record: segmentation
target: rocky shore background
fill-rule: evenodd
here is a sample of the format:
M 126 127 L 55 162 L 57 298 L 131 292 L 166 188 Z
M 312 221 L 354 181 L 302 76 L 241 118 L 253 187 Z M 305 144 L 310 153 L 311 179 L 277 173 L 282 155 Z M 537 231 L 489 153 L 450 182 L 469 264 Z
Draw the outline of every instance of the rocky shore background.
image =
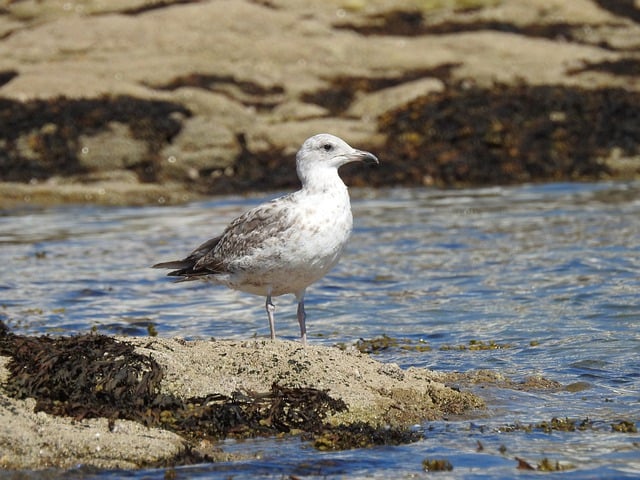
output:
M 305 137 L 324 131 L 339 135 L 352 144 L 375 152 L 382 160 L 381 168 L 359 172 L 345 168 L 343 174 L 350 185 L 476 185 L 544 181 L 637 178 L 640 173 L 640 53 L 640 6 L 632 0 L 336 0 L 316 2 L 293 0 L 141 0 L 121 1 L 5 0 L 0 8 L 0 208 L 23 203 L 96 202 L 110 204 L 176 203 L 206 195 L 293 188 L 298 184 L 292 158 Z

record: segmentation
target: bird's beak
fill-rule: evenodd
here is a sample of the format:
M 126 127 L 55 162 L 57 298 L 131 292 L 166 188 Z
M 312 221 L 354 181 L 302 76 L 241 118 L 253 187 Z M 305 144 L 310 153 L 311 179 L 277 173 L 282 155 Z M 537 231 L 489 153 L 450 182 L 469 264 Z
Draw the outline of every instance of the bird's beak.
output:
M 376 156 L 369 152 L 360 150 L 354 150 L 348 157 L 350 161 L 362 161 L 367 164 L 379 164 L 379 160 Z

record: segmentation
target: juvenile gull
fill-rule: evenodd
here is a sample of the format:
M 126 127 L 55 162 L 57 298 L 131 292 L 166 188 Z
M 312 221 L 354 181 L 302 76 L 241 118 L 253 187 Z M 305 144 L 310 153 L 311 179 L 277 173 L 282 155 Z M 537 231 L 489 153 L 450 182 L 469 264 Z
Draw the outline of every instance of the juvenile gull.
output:
M 204 279 L 238 290 L 266 297 L 266 309 L 270 327 L 271 339 L 275 339 L 274 305 L 271 297 L 290 293 L 295 295 L 298 303 L 297 313 L 302 343 L 306 345 L 306 333 L 304 299 L 306 288 L 324 276 L 338 261 L 352 231 L 352 215 L 347 188 L 338 174 L 338 167 L 356 161 L 378 164 L 378 159 L 371 153 L 355 149 L 338 137 L 327 134 L 318 134 L 306 140 L 296 155 L 296 170 L 302 185 L 302 189 L 253 208 L 231 222 L 221 235 L 208 240 L 182 260 L 159 263 L 152 267 L 175 269 L 167 275 L 183 277 L 178 281 Z

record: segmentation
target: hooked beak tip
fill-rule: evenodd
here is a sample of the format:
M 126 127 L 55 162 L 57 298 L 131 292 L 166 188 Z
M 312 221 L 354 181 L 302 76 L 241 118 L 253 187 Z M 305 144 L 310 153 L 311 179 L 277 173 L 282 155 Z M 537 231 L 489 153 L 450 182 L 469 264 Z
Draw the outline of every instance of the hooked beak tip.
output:
M 379 164 L 379 160 L 376 156 L 369 152 L 360 150 L 355 150 L 350 156 L 353 160 L 362 161 L 367 164 Z

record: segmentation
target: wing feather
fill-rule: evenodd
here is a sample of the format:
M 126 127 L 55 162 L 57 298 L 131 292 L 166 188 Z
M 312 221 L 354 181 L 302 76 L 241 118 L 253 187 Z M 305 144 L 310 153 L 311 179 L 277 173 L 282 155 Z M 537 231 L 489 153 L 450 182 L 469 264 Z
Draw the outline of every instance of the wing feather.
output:
M 280 238 L 285 239 L 289 228 L 294 224 L 290 209 L 293 193 L 271 201 L 246 212 L 232 221 L 221 235 L 208 240 L 194 250 L 184 259 L 153 264 L 153 268 L 163 268 L 174 269 L 166 275 L 183 277 L 184 280 L 194 279 L 198 277 L 220 273 L 229 273 L 234 260 L 247 256 L 263 245 L 266 239 Z

